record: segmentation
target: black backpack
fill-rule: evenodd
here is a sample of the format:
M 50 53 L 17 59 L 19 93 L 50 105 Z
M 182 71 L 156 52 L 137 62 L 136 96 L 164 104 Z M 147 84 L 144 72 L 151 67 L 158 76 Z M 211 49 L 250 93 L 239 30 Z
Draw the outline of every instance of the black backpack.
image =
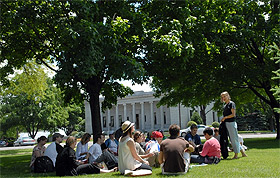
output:
M 55 170 L 53 164 L 52 160 L 47 156 L 44 156 L 36 158 L 35 162 L 34 163 L 34 172 L 37 173 L 42 173 L 53 172 Z

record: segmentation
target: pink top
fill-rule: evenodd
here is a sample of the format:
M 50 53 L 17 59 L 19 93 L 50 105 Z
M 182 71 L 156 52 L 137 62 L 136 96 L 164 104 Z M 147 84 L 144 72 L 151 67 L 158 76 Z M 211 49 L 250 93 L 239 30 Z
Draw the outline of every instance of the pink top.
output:
M 199 154 L 202 156 L 207 156 L 212 157 L 217 156 L 215 157 L 221 158 L 221 153 L 220 144 L 217 139 L 216 139 L 213 137 L 211 138 L 204 143 L 202 152 Z

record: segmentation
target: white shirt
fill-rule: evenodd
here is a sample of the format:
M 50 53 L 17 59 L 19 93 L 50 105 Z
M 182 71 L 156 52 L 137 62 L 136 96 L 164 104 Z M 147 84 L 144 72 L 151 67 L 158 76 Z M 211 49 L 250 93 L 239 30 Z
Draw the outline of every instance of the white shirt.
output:
M 138 162 L 140 161 L 135 160 L 131 153 L 130 149 L 127 144 L 128 141 L 131 140 L 133 141 L 132 138 L 128 137 L 128 138 L 123 141 L 124 142 L 119 142 L 118 157 L 118 166 L 119 170 L 123 175 L 126 169 L 127 170 L 134 170 L 139 167 L 140 167 L 142 163 Z
M 88 154 L 89 152 L 91 156 L 89 158 L 89 162 L 90 164 L 94 162 L 95 162 L 95 161 L 102 153 L 101 146 L 97 143 L 93 144 L 89 149 Z
M 58 154 L 56 150 L 56 144 L 57 143 L 53 142 L 46 148 L 44 155 L 44 156 L 48 156 L 52 161 L 55 168 L 56 158 Z
M 88 143 L 87 143 L 83 145 L 80 141 L 77 145 L 76 152 L 76 158 L 79 159 L 86 157 L 86 154 L 85 154 L 81 156 L 80 154 L 86 152 L 88 152 Z
M 239 133 L 238 135 L 238 139 L 239 143 L 241 143 L 243 146 L 244 142 L 242 137 Z

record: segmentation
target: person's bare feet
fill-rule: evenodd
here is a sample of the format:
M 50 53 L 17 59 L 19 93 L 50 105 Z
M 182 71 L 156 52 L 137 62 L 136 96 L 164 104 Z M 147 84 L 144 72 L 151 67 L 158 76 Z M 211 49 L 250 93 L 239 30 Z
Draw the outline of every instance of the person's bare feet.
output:
M 248 155 L 246 154 L 242 154 L 242 157 L 248 157 Z
M 238 159 L 238 153 L 235 153 L 233 158 L 231 159 Z

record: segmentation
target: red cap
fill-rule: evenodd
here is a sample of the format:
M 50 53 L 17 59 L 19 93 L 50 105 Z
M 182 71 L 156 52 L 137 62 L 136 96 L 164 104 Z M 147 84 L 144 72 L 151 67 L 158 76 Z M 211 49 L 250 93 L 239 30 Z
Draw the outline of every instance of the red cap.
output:
M 161 132 L 157 131 L 153 131 L 151 137 L 154 138 L 163 138 L 163 136 Z

